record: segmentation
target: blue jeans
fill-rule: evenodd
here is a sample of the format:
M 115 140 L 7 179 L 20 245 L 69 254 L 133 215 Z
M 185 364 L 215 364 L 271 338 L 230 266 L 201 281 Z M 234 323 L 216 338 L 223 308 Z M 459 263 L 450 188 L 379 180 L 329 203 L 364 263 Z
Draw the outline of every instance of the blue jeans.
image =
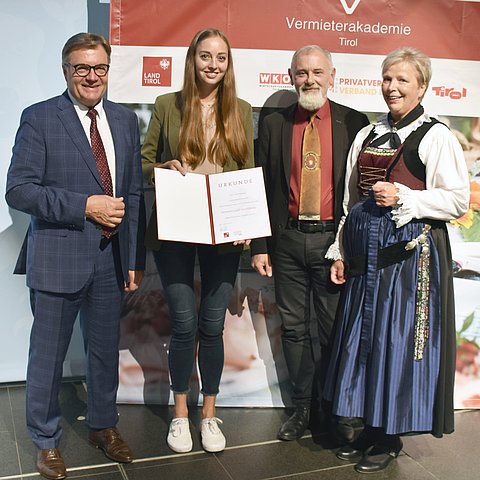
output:
M 215 246 L 163 241 L 159 250 L 153 253 L 169 306 L 172 334 L 169 349 L 169 366 L 172 392 L 177 393 L 188 393 L 189 383 L 195 360 L 195 352 L 197 333 L 199 341 L 198 359 L 203 395 L 217 395 L 224 362 L 223 332 L 225 315 L 234 285 L 239 264 L 240 252 L 219 254 Z M 194 281 L 195 260 L 197 252 L 199 258 L 201 282 L 200 304 L 198 315 Z

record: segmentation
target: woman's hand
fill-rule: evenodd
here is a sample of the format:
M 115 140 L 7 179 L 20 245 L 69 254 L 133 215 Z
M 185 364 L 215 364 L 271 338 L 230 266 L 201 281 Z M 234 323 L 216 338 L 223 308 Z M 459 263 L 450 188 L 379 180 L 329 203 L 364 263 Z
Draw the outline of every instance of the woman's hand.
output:
M 246 240 L 238 240 L 233 242 L 233 245 L 240 245 L 240 244 L 248 246 L 250 245 L 251 241 L 250 239 Z
M 345 267 L 343 260 L 337 260 L 335 261 L 334 261 L 330 268 L 330 275 L 331 281 L 335 284 L 340 285 L 345 283 L 346 282 Z
M 387 182 L 378 182 L 373 185 L 372 189 L 375 201 L 377 206 L 383 207 L 387 207 L 396 205 L 399 199 L 397 195 L 399 190 L 394 184 Z
M 161 168 L 165 168 L 179 171 L 182 175 L 186 175 L 187 171 L 182 165 L 180 161 L 176 159 L 172 159 L 163 163 L 157 164 L 155 165 Z

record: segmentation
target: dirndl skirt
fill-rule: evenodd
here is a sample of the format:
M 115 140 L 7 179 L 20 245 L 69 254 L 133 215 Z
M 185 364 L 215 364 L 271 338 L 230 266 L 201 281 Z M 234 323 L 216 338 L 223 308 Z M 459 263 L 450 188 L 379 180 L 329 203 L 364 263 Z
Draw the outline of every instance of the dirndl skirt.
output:
M 436 436 L 453 432 L 453 386 L 455 359 L 455 327 L 451 252 L 445 222 L 414 220 L 398 229 L 392 218 L 391 209 L 378 207 L 370 197 L 354 206 L 347 217 L 343 232 L 343 245 L 346 262 L 352 264 L 337 312 L 337 324 L 324 393 L 326 399 L 333 402 L 333 413 L 342 416 L 363 418 L 367 425 L 384 428 L 387 434 L 399 434 L 413 432 L 430 432 Z M 407 252 L 404 247 L 406 243 L 420 236 L 426 224 L 432 225 L 427 235 L 429 253 L 427 268 L 420 244 Z M 415 348 L 415 329 L 422 318 L 427 322 L 427 337 L 419 360 Z M 423 298 L 419 293 L 422 288 Z

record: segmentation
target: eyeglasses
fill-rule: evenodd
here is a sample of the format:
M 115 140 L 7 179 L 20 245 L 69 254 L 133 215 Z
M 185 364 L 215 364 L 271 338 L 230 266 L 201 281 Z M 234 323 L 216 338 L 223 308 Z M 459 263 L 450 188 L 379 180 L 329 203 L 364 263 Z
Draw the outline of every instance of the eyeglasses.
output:
M 71 66 L 74 70 L 74 74 L 83 77 L 87 77 L 92 69 L 93 69 L 95 73 L 98 77 L 102 77 L 106 76 L 109 70 L 110 65 L 106 64 L 100 64 L 93 66 L 86 64 L 81 64 L 73 65 L 69 63 L 65 63 L 66 66 Z

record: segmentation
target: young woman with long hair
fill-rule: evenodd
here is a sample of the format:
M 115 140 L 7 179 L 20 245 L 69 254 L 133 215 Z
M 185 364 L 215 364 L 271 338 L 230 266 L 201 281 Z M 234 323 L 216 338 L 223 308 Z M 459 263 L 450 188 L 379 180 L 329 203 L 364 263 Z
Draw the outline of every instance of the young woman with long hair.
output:
M 187 398 L 189 390 L 189 382 L 195 362 L 196 340 L 198 335 L 198 359 L 203 399 L 201 431 L 203 449 L 217 453 L 225 448 L 225 438 L 219 427 L 222 422 L 215 416 L 215 403 L 223 367 L 223 334 L 224 318 L 236 277 L 242 245 L 216 246 L 157 240 L 156 212 L 154 207 L 147 232 L 147 246 L 153 249 L 155 260 L 168 301 L 172 328 L 172 334 L 169 350 L 169 369 L 175 404 L 174 415 L 170 425 L 167 442 L 171 449 L 177 452 L 186 452 L 192 450 L 192 439 L 189 427 Z M 224 33 L 215 29 L 205 29 L 195 35 L 186 54 L 183 89 L 179 92 L 163 95 L 157 98 L 142 150 L 142 159 L 145 178 L 151 181 L 154 167 L 174 169 L 184 175 L 188 173 L 209 174 L 253 167 L 253 126 L 251 105 L 237 97 L 230 44 Z M 195 257 L 199 260 L 201 280 L 200 306 L 197 312 L 194 284 Z

